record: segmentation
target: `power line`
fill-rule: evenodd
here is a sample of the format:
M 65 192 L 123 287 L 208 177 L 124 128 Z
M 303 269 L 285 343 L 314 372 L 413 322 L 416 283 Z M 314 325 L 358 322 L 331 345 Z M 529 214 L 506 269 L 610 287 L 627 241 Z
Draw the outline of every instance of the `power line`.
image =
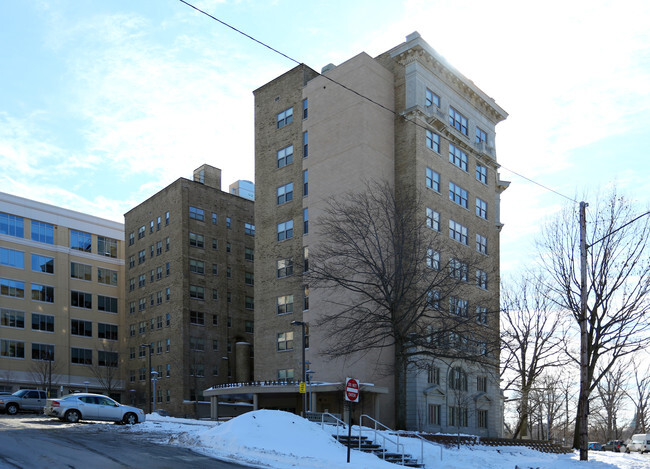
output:
M 299 65 L 305 65 L 305 64 L 263 42 L 231 25 L 184 0 L 178 0 L 182 3 L 203 14 L 238 33 L 266 48 Z M 429 128 L 412 119 L 406 117 L 378 102 L 335 80 L 328 76 L 319 73 L 318 75 L 331 82 L 381 108 L 391 113 L 396 117 L 401 118 L 425 130 L 430 130 Z M 579 203 L 579 202 L 525 176 L 502 165 L 499 166 L 522 178 L 562 197 L 574 203 Z
M 631 224 L 643 217 L 646 216 L 650 215 L 650 211 L 648 211 L 638 216 L 631 220 L 614 230 L 610 232 L 606 235 L 590 244 L 587 245 L 587 248 L 589 248 L 609 237 Z

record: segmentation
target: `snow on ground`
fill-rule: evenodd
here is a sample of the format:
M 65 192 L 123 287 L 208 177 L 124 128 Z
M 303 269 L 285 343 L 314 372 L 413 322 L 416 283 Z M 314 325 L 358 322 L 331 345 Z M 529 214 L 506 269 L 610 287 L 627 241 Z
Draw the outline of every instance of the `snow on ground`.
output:
M 393 469 L 400 467 L 383 461 L 375 456 L 355 451 L 351 451 L 351 463 L 347 464 L 347 448 L 334 440 L 331 435 L 336 429 L 326 425 L 323 430 L 319 424 L 310 422 L 296 415 L 282 411 L 260 410 L 248 413 L 224 423 L 167 417 L 149 414 L 145 423 L 131 427 L 131 431 L 149 432 L 157 439 L 162 433 L 165 442 L 182 446 L 219 459 L 234 461 L 254 467 L 276 468 L 325 469 L 349 468 L 360 469 Z M 420 459 L 422 450 L 426 469 L 499 469 L 503 468 L 536 469 L 650 469 L 650 455 L 613 453 L 607 452 L 589 452 L 589 462 L 581 462 L 577 453 L 565 455 L 551 455 L 520 447 L 487 447 L 478 445 L 472 447 L 448 448 L 426 442 L 423 446 L 419 439 L 401 437 L 399 442 L 404 444 L 407 452 Z M 381 434 L 389 438 L 396 438 L 387 434 Z

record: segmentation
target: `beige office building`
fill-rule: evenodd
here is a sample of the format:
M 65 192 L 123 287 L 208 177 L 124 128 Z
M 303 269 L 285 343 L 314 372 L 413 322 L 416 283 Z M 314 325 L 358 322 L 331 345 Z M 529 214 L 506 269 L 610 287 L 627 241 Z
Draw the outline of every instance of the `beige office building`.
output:
M 291 322 L 306 322 L 306 360 L 316 382 L 339 383 L 340 392 L 313 393 L 311 410 L 342 413 L 343 407 L 342 384 L 347 376 L 358 378 L 363 384 L 361 409 L 389 425 L 394 424 L 394 378 L 381 372 L 392 365 L 392 350 L 328 362 L 319 352 L 323 345 L 336 338 L 313 326 L 321 313 L 335 306 L 323 291 L 308 288 L 302 274 L 309 261 L 309 252 L 319 245 L 319 219 L 328 198 L 361 188 L 363 180 L 385 180 L 400 189 L 413 189 L 426 202 L 428 225 L 444 234 L 450 250 L 465 249 L 468 254 L 484 256 L 485 268 L 475 285 L 472 271 L 462 297 L 453 300 L 498 338 L 499 326 L 498 313 L 487 320 L 484 312 L 499 310 L 499 214 L 500 194 L 509 184 L 499 179 L 494 143 L 496 124 L 508 117 L 504 110 L 467 78 L 454 69 L 415 32 L 403 43 L 373 59 L 364 52 L 340 64 L 326 66 L 320 74 L 302 64 L 255 90 L 255 117 L 256 201 L 255 326 L 258 333 L 255 337 L 255 380 L 301 379 L 302 359 L 302 327 Z M 408 428 L 432 431 L 457 431 L 494 436 L 501 435 L 501 395 L 498 378 L 498 352 L 494 352 L 492 374 L 477 370 L 470 364 L 456 363 L 438 364 L 434 373 L 412 371 L 408 384 Z M 452 402 L 452 370 L 461 368 L 468 378 L 464 387 L 470 404 L 457 405 Z M 300 400 L 288 397 L 274 406 L 300 412 Z
M 0 193 L 0 391 L 15 391 L 22 388 L 51 389 L 53 396 L 78 390 L 101 392 L 120 399 L 125 389 L 119 366 L 123 358 L 119 352 L 119 341 L 123 337 L 124 327 L 121 321 L 124 305 L 124 269 L 123 224 L 4 193 Z

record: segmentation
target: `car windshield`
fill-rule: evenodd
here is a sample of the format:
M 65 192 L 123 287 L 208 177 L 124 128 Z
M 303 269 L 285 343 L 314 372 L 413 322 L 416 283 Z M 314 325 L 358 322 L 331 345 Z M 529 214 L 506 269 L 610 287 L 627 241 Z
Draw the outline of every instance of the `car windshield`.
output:
M 20 390 L 13 393 L 14 396 L 22 397 L 24 395 L 29 391 L 27 390 Z

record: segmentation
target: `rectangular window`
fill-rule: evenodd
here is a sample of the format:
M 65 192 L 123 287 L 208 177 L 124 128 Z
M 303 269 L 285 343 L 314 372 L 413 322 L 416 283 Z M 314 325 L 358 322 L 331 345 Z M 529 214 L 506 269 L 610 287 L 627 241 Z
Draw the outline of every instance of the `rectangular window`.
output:
M 477 391 L 480 392 L 487 392 L 487 376 L 478 376 L 477 379 Z
M 286 296 L 281 296 L 277 297 L 276 310 L 278 315 L 282 314 L 293 313 L 293 295 L 288 295 Z
M 24 238 L 24 218 L 4 213 L 0 213 L 0 234 L 2 234 L 20 238 Z
M 163 277 L 163 268 L 164 267 L 160 266 L 156 268 L 156 281 L 161 280 Z
M 24 282 L 8 279 L 0 278 L 0 295 L 5 296 L 17 298 L 24 298 Z
M 25 253 L 21 251 L 14 250 L 0 247 L 0 265 L 3 265 L 20 269 L 24 269 L 25 265 Z M 34 254 L 32 254 L 32 267 L 34 264 Z M 34 270 L 33 266 L 31 270 Z
M 81 279 L 82 280 L 91 281 L 91 277 L 92 267 L 91 265 L 82 264 L 74 262 L 71 262 L 71 278 Z
M 98 323 L 98 338 L 101 339 L 114 340 L 118 340 L 118 326 L 113 324 Z
M 277 121 L 277 129 L 279 129 L 293 122 L 293 108 L 291 107 L 277 114 L 276 123 Z
M 430 384 L 440 384 L 440 368 L 433 366 L 429 366 L 427 372 L 427 383 Z
M 146 251 L 144 250 L 142 250 L 138 252 L 138 264 L 141 264 L 145 262 L 146 258 Z
M 277 379 L 281 381 L 286 380 L 293 380 L 294 376 L 294 369 L 281 369 L 277 370 Z
M 117 240 L 102 236 L 98 236 L 97 239 L 98 250 L 98 254 L 112 258 L 117 258 L 117 252 L 118 244 Z
M 190 311 L 190 323 L 196 325 L 205 325 L 205 313 L 197 311 Z
M 106 367 L 117 368 L 118 366 L 118 352 L 114 352 L 101 350 L 98 350 L 98 366 L 102 367 Z
M 305 272 L 309 271 L 309 253 L 308 246 L 303 247 L 303 271 Z
M 426 169 L 426 187 L 435 190 L 436 192 L 440 192 L 440 174 L 428 167 Z
M 244 226 L 244 233 L 247 235 L 251 236 L 255 236 L 255 225 L 249 223 L 245 223 Z
M 438 153 L 440 153 L 440 136 L 437 134 L 428 130 L 426 130 L 426 147 Z
M 306 98 L 304 99 L 303 100 L 303 119 L 307 119 L 308 117 L 308 99 Z
M 165 214 L 165 224 L 166 226 L 169 225 L 170 219 L 170 213 L 168 210 Z
M 218 264 L 212 264 L 212 274 L 214 275 L 218 275 Z
M 81 308 L 92 309 L 92 294 L 84 292 L 76 291 L 71 291 L 71 306 Z
M 136 256 L 132 255 L 130 257 L 129 255 L 128 266 L 129 264 L 129 269 L 132 269 L 135 265 L 135 257 Z
M 191 335 L 190 340 L 190 349 L 196 351 L 205 351 L 205 339 L 201 337 L 192 337 Z
M 158 241 L 157 243 L 156 241 L 156 255 L 158 256 L 162 254 L 163 250 L 163 245 L 162 241 Z
M 430 425 L 441 425 L 441 404 L 428 404 L 428 421 Z
M 31 220 L 31 240 L 48 244 L 54 244 L 54 226 L 50 224 L 42 222 Z
M 0 342 L 0 357 L 15 358 L 25 358 L 24 351 L 24 342 L 14 340 L 2 339 Z
M 170 288 L 166 288 L 165 291 L 165 299 L 166 301 L 170 301 Z
M 203 235 L 190 232 L 189 235 L 189 242 L 190 246 L 191 246 L 203 249 L 204 247 L 204 237 Z
M 159 217 L 161 216 L 157 217 L 156 222 L 157 230 L 158 232 L 161 228 L 161 217 Z
M 24 312 L 5 308 L 0 308 L 0 326 L 7 327 L 15 328 L 24 329 Z
M 150 233 L 153 233 L 154 229 L 154 222 L 152 219 L 150 222 Z
M 293 275 L 293 259 L 282 259 L 277 261 L 277 269 L 276 267 L 277 274 L 277 278 L 282 278 Z
M 192 285 L 191 284 L 189 288 L 190 298 L 195 299 L 204 300 L 204 287 Z
M 451 258 L 449 262 L 449 273 L 450 277 L 466 282 L 468 279 L 468 264 L 456 259 Z
M 428 307 L 436 309 L 439 309 L 439 305 L 440 293 L 438 290 L 428 290 L 427 293 L 427 297 L 426 301 Z
M 477 270 L 476 273 L 476 281 L 477 285 L 479 288 L 487 290 L 488 286 L 488 279 L 487 272 L 481 270 Z
M 92 349 L 87 349 L 77 348 L 71 347 L 71 363 L 76 364 L 88 365 L 92 365 Z
M 289 220 L 282 223 L 277 224 L 277 241 L 283 241 L 289 239 L 293 237 L 293 220 Z
M 308 157 L 308 131 L 304 131 L 303 134 L 303 157 L 306 158 Z
M 449 161 L 461 169 L 467 171 L 468 166 L 467 165 L 467 154 L 452 144 L 449 144 Z
M 449 183 L 449 199 L 452 201 L 465 208 L 468 208 L 468 194 L 466 190 L 450 181 Z
M 249 320 L 246 320 L 245 323 L 245 332 L 248 333 L 254 333 L 254 325 L 253 321 Z
M 461 243 L 461 244 L 468 245 L 468 228 L 450 219 L 449 224 L 449 236 L 453 239 Z
M 429 107 L 435 105 L 436 107 L 440 107 L 440 97 L 429 89 L 427 88 L 425 92 L 425 106 Z
M 118 312 L 118 300 L 117 298 L 100 295 L 98 295 L 98 304 L 97 309 L 100 311 L 117 314 Z M 135 310 L 135 305 L 134 308 Z
M 487 220 L 488 216 L 488 209 L 487 202 L 484 201 L 479 198 L 476 198 L 476 215 L 482 218 Z
M 440 214 L 432 209 L 427 207 L 426 210 L 426 223 L 428 227 L 436 231 L 440 231 Z
M 427 250 L 427 257 L 426 264 L 427 262 L 427 267 L 431 268 L 435 270 L 440 270 L 440 252 L 430 248 L 428 249 Z
M 74 319 L 71 319 L 71 329 L 70 331 L 71 335 L 81 336 L 88 337 L 92 337 L 92 322 L 90 321 Z
M 465 135 L 468 136 L 468 122 L 467 118 L 451 106 L 449 108 L 449 124 L 454 127 Z
M 91 234 L 74 230 L 70 230 L 70 248 L 74 250 L 79 250 L 85 252 L 91 252 L 92 243 L 91 242 Z
M 293 332 L 291 331 L 289 332 L 283 332 L 277 334 L 277 351 L 284 351 L 293 350 Z
M 129 314 L 134 314 L 136 310 L 136 305 L 135 301 L 131 301 L 130 303 L 129 301 Z
M 32 300 L 50 303 L 54 303 L 54 287 L 45 285 L 41 285 L 32 283 L 31 286 L 31 296 Z
M 245 298 L 245 308 L 249 310 L 254 310 L 254 298 L 255 297 L 247 296 Z
M 128 237 L 129 237 L 129 246 L 131 246 L 133 245 L 135 241 L 134 237 L 134 233 L 132 232 L 131 232 Z
M 189 215 L 190 219 L 195 219 L 199 221 L 204 221 L 204 210 L 196 207 L 190 206 L 189 209 Z
M 487 184 L 487 167 L 477 164 L 476 169 L 476 179 L 481 182 L 485 184 Z
M 32 330 L 50 332 L 54 332 L 54 316 L 42 314 L 32 313 Z
M 309 230 L 309 223 L 308 208 L 304 208 L 303 211 L 303 233 L 304 235 L 308 234 Z
M 138 304 L 138 311 L 144 311 L 146 308 L 146 298 L 140 298 Z
M 309 287 L 308 285 L 304 285 L 303 290 L 303 311 L 309 311 Z
M 292 163 L 293 161 L 293 145 L 290 145 L 277 151 L 277 168 L 280 168 Z
M 276 191 L 276 197 L 277 205 L 281 205 L 290 201 L 293 199 L 293 183 L 288 183 L 288 184 L 278 187 Z
M 451 296 L 449 299 L 449 312 L 454 315 L 461 317 L 468 317 L 468 301 L 466 300 Z
M 146 228 L 143 224 L 138 230 L 138 239 L 140 239 L 144 238 L 146 232 Z
M 488 428 L 488 410 L 478 410 L 477 413 L 477 424 L 478 428 Z
M 449 406 L 448 425 L 456 427 L 468 427 L 468 409 L 465 407 L 453 406 Z
M 141 274 L 138 278 L 138 286 L 139 288 L 143 288 L 146 284 L 146 276 L 145 274 Z
M 254 260 L 254 250 L 250 248 L 245 248 L 245 260 L 253 262 Z
M 486 143 L 487 145 L 487 133 L 478 127 L 476 127 L 476 137 L 475 142 L 478 143 Z
M 226 277 L 228 278 L 232 278 L 232 268 L 229 266 L 227 266 L 226 269 Z
M 476 306 L 476 319 L 477 323 L 487 325 L 488 323 L 488 317 L 487 308 L 482 306 Z
M 167 237 L 165 239 L 165 250 L 168 251 L 170 250 L 170 239 L 171 238 Z
M 245 284 L 248 286 L 254 286 L 254 276 L 253 272 L 245 272 Z
M 193 259 L 189 259 L 189 268 L 190 272 L 191 272 L 203 275 L 205 270 L 204 266 L 204 262 L 202 261 L 197 260 Z
M 114 286 L 118 286 L 118 275 L 117 271 L 115 271 L 103 268 L 98 268 L 97 273 L 97 282 L 103 284 Z
M 488 254 L 488 245 L 487 238 L 479 234 L 476 234 L 476 251 L 486 255 Z

